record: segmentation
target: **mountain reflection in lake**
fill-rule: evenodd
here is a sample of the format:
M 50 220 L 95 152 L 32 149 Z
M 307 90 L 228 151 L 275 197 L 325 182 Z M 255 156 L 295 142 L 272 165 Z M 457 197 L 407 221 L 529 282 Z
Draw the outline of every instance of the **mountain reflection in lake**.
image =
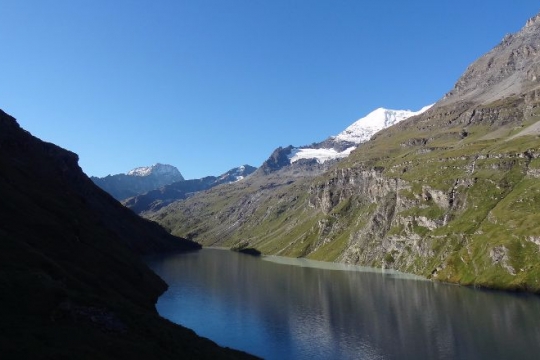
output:
M 158 301 L 157 308 L 162 316 L 187 327 L 223 346 L 240 349 L 268 359 L 536 359 L 540 357 L 540 298 L 536 296 L 484 291 L 409 278 L 372 269 L 368 271 L 343 271 L 352 267 L 324 265 L 324 269 L 304 266 L 318 266 L 317 262 L 298 261 L 302 266 L 281 264 L 260 258 L 217 249 L 206 249 L 196 252 L 150 259 L 149 264 L 171 287 Z

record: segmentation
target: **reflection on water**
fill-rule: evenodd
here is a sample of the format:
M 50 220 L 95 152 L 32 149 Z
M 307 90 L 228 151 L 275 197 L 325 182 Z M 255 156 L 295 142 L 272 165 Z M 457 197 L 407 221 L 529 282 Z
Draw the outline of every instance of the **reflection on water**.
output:
M 347 264 L 318 261 L 302 258 L 294 258 L 270 255 L 262 257 L 263 260 L 285 265 L 291 265 L 303 267 L 308 267 L 320 269 L 334 270 L 351 271 L 370 272 L 387 275 L 396 278 L 403 278 L 427 281 L 424 277 L 400 272 L 395 270 L 351 265 Z
M 358 271 L 342 271 L 345 267 L 315 268 L 312 263 L 295 266 L 255 257 L 217 249 L 205 249 L 197 252 L 151 259 L 149 264 L 171 287 L 159 300 L 157 306 L 159 313 L 172 321 L 188 327 L 222 345 L 239 349 L 270 359 L 538 359 L 540 352 L 540 297 L 478 290 L 429 282 L 372 269 L 368 272 Z

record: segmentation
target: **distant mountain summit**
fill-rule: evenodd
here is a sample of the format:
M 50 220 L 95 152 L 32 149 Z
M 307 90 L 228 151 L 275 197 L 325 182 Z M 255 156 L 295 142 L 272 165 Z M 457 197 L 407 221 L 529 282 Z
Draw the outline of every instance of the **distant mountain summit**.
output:
M 171 165 L 157 163 L 153 165 L 148 167 L 138 167 L 127 172 L 127 175 L 144 177 L 145 176 L 159 176 L 164 178 L 168 176 L 175 179 L 184 179 L 179 170 L 175 167 Z M 173 181 L 179 181 L 175 180 Z
M 127 199 L 123 201 L 124 205 L 139 214 L 149 211 L 156 211 L 165 206 L 175 201 L 185 199 L 197 192 L 209 189 L 218 185 L 240 181 L 258 169 L 249 165 L 242 165 L 242 166 L 234 168 L 219 176 L 209 176 L 202 178 L 179 181 L 165 185 L 147 192 Z
M 91 177 L 92 181 L 119 201 L 141 194 L 178 181 L 184 181 L 184 178 L 178 169 L 171 165 L 157 163 L 151 166 L 134 168 L 125 174 L 109 175 L 103 178 L 95 177 Z
M 255 171 L 257 168 L 246 164 L 232 169 L 218 177 L 217 182 L 222 183 L 226 183 L 239 181 L 243 179 Z
M 332 136 L 324 141 L 305 146 L 298 147 L 290 146 L 284 148 L 280 147 L 276 149 L 267 161 L 260 168 L 267 173 L 278 170 L 286 166 L 300 162 L 303 167 L 311 163 L 323 164 L 329 161 L 345 158 L 359 145 L 367 141 L 377 132 L 400 122 L 413 116 L 421 114 L 429 109 L 433 105 L 428 105 L 418 111 L 402 110 L 394 110 L 382 108 L 378 108 L 362 118 L 356 121 L 336 136 Z

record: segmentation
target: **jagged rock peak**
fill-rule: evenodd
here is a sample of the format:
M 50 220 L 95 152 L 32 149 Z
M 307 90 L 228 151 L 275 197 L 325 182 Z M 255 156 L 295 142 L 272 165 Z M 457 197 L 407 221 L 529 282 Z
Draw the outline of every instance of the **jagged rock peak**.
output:
M 157 163 L 153 165 L 148 167 L 138 167 L 127 172 L 127 175 L 136 176 L 148 176 L 153 174 L 160 175 L 167 175 L 182 176 L 179 170 L 175 167 L 171 165 L 165 164 Z
M 526 23 L 525 28 L 529 28 L 536 25 L 540 24 L 540 14 L 537 14 L 537 15 L 529 19 Z

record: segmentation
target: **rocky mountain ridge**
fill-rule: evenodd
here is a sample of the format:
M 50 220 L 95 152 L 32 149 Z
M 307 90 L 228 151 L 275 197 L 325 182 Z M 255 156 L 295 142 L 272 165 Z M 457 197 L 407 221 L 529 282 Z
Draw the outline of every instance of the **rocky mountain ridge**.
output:
M 536 74 L 540 64 L 537 44 L 540 32 L 537 15 L 519 33 L 506 37 L 501 44 L 472 64 L 450 92 L 430 109 L 379 132 L 347 157 L 312 177 L 281 176 L 281 172 L 292 169 L 286 165 L 291 148 L 279 148 L 253 177 L 242 183 L 196 195 L 184 202 L 174 203 L 150 216 L 175 234 L 185 236 L 207 245 L 240 246 L 258 249 L 264 253 L 391 268 L 443 281 L 495 288 L 540 292 L 540 190 L 539 170 L 540 166 L 540 93 Z
M 500 44 L 469 66 L 463 75 L 456 83 L 454 87 L 443 99 L 442 103 L 451 103 L 465 100 L 476 103 L 489 103 L 499 99 L 529 92 L 539 87 L 540 66 L 537 61 L 540 44 L 540 16 L 538 15 L 528 20 L 522 30 L 514 34 L 509 34 L 504 37 Z

